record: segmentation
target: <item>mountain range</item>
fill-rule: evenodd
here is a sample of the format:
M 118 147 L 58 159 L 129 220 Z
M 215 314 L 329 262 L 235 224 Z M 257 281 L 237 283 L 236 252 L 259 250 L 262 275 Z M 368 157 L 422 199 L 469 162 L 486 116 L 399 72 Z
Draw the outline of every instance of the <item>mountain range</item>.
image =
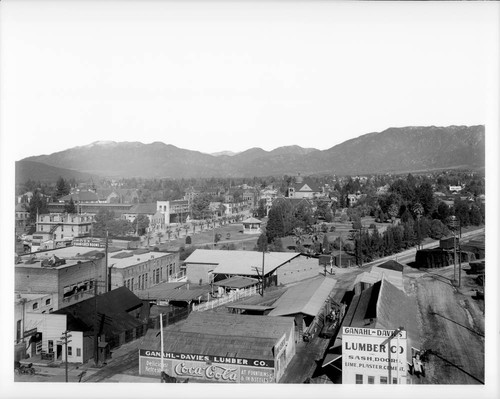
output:
M 255 147 L 239 153 L 225 153 L 209 154 L 183 149 L 161 142 L 146 144 L 138 142 L 97 142 L 84 146 L 75 147 L 48 155 L 32 156 L 16 162 L 16 180 L 21 182 L 27 179 L 55 181 L 59 176 L 98 176 L 114 178 L 125 177 L 168 178 L 249 177 L 289 174 L 294 176 L 299 172 L 304 175 L 323 174 L 350 175 L 384 173 L 405 173 L 454 168 L 481 169 L 485 168 L 485 125 L 477 126 L 417 127 L 390 128 L 381 132 L 365 134 L 325 150 L 295 146 L 279 147 L 269 152 Z

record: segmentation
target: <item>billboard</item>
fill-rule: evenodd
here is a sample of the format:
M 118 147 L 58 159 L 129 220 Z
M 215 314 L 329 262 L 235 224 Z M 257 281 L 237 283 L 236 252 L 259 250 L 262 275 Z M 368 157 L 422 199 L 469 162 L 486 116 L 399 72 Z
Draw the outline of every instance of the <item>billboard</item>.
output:
M 73 241 L 73 246 L 86 247 L 105 248 L 106 246 L 106 241 L 105 239 L 93 238 L 74 238 Z M 108 245 L 112 245 L 112 240 L 108 240 Z
M 275 382 L 274 366 L 274 360 L 266 360 L 242 358 L 168 352 L 164 352 L 163 369 L 169 376 L 183 379 L 190 378 L 216 382 L 237 383 L 271 383 Z M 141 349 L 139 352 L 139 375 L 160 376 L 161 368 L 161 352 L 154 350 L 147 350 Z
M 343 327 L 342 340 L 342 383 L 406 383 L 407 369 L 407 338 L 406 331 L 402 330 L 395 334 L 395 330 L 347 327 Z

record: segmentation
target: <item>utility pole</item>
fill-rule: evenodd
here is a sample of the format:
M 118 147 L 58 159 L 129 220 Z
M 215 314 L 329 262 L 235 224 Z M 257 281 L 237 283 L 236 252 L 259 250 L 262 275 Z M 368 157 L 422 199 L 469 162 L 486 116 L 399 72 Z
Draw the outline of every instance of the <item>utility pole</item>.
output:
M 342 234 L 340 231 L 339 236 L 339 265 L 337 266 L 342 267 L 342 261 L 341 263 L 342 256 L 341 258 L 342 250 L 342 240 L 341 238 Z
M 68 343 L 72 341 L 67 339 L 73 336 L 67 333 L 70 333 L 67 330 L 63 332 L 63 337 L 61 337 L 61 341 L 62 339 L 65 347 L 65 381 L 67 384 L 68 380 Z
M 262 292 L 261 296 L 265 295 L 264 294 L 265 282 L 264 263 L 265 250 L 266 245 L 264 245 L 262 253 Z
M 94 340 L 94 360 L 95 366 L 98 366 L 98 323 L 97 304 L 98 286 L 98 282 L 96 279 L 94 287 Z
M 161 372 L 165 371 L 164 370 L 164 350 L 163 331 L 163 315 L 164 314 L 160 313 L 160 331 L 161 349 Z
M 111 291 L 110 290 L 111 281 L 108 282 L 108 230 L 106 230 L 105 250 L 105 292 Z
M 454 276 L 453 283 L 455 286 L 456 282 L 456 259 L 457 255 L 456 236 L 456 227 L 459 226 L 460 222 L 454 215 L 450 217 L 450 222 L 449 224 L 452 229 L 453 233 L 454 247 L 454 256 L 453 260 L 454 264 Z M 460 282 L 459 280 L 458 286 L 460 287 Z

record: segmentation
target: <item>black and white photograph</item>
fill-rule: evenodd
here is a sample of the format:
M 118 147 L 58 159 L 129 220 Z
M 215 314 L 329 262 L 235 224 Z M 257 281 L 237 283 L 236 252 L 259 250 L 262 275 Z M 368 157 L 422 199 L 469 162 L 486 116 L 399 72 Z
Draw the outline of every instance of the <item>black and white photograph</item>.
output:
M 0 398 L 101 398 L 322 397 L 357 398 L 444 397 L 485 399 L 499 397 L 498 240 L 500 3 L 485 1 L 156 1 L 4 0 L 0 2 L 0 80 L 1 312 L 4 322 Z

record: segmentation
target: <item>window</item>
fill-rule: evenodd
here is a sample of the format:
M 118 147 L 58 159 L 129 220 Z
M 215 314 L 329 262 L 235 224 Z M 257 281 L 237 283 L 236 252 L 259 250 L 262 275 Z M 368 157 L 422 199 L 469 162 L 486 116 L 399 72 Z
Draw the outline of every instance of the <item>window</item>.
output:
M 368 376 L 368 384 L 374 384 L 374 380 L 375 380 L 374 376 Z
M 380 384 L 387 384 L 387 377 L 385 377 L 381 376 L 380 379 Z
M 398 380 L 397 377 L 393 377 L 392 382 L 393 380 L 393 384 L 398 384 Z
M 68 356 L 72 356 L 72 347 L 70 346 L 68 346 L 67 350 L 68 348 Z
M 133 292 L 134 286 L 134 278 L 132 278 L 131 283 L 131 288 L 130 288 Z
M 48 353 L 53 353 L 53 340 L 48 340 Z
M 49 299 L 46 299 L 45 304 L 46 305 L 50 305 L 51 301 L 50 297 Z
M 79 357 L 81 356 L 81 348 L 77 348 L 76 351 L 76 356 Z
M 359 384 L 363 384 L 363 375 L 357 374 L 356 375 L 356 382 L 354 383 Z
M 33 303 L 32 307 L 34 311 L 35 310 L 38 309 L 38 302 L 34 302 L 36 303 Z

